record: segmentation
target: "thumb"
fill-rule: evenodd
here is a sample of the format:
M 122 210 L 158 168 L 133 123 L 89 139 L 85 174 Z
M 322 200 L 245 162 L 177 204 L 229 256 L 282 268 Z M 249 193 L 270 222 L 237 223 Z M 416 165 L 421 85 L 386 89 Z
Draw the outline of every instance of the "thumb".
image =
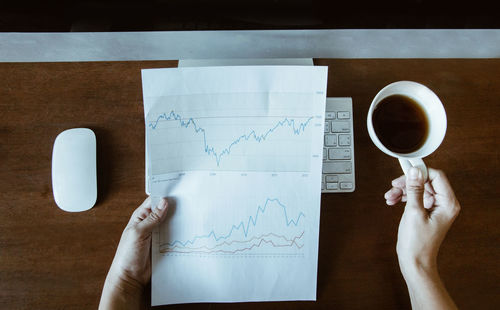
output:
M 412 166 L 408 171 L 406 182 L 407 202 L 407 206 L 423 210 L 424 206 L 423 199 L 424 201 L 424 193 L 425 189 L 424 184 L 425 183 L 423 179 L 422 172 L 418 169 Z
M 155 226 L 159 224 L 163 219 L 168 207 L 168 203 L 166 198 L 162 198 L 158 204 L 156 208 L 152 209 L 150 213 L 144 220 L 137 224 L 137 229 L 143 234 L 150 234 Z

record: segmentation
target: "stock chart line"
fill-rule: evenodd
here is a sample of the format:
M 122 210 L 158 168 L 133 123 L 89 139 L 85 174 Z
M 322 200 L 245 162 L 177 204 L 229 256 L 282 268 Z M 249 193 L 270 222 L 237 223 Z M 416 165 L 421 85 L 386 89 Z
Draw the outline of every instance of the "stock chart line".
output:
M 288 228 L 290 225 L 297 226 L 301 217 L 305 217 L 304 213 L 300 212 L 295 220 L 293 219 L 289 219 L 287 213 L 285 205 L 280 202 L 277 198 L 267 198 L 263 206 L 258 206 L 255 216 L 249 216 L 246 226 L 243 220 L 237 225 L 233 224 L 230 230 L 227 234 L 218 236 L 213 229 L 209 234 L 203 235 L 198 235 L 190 239 L 185 241 L 175 240 L 169 243 L 165 243 L 168 247 L 172 247 L 178 244 L 185 248 L 189 244 L 193 246 L 195 242 L 200 239 L 208 239 L 213 238 L 214 241 L 218 241 L 223 239 L 226 240 L 231 237 L 232 233 L 241 229 L 243 229 L 243 233 L 246 239 L 248 232 L 251 225 L 255 227 L 257 223 L 260 213 L 264 214 L 270 202 L 274 202 L 282 208 L 285 224 Z
M 283 240 L 287 244 L 292 245 L 296 239 L 290 239 L 283 235 L 279 235 L 271 232 L 266 234 L 262 234 L 258 236 L 254 236 L 249 239 L 243 240 L 238 240 L 224 241 L 219 243 L 212 247 L 203 246 L 199 247 L 185 247 L 177 245 L 172 247 L 168 247 L 162 250 L 164 252 L 168 252 L 176 250 L 201 250 L 203 249 L 209 251 L 225 246 L 230 246 L 236 244 L 240 244 L 251 243 L 257 240 L 273 238 L 273 237 L 279 240 Z M 304 230 L 299 236 L 300 238 L 304 235 Z M 165 244 L 159 245 L 164 246 Z
M 297 249 L 301 249 L 304 245 L 298 244 L 297 240 L 301 239 L 304 234 L 303 231 L 300 235 L 296 236 L 292 239 L 291 239 L 289 244 L 277 244 L 272 240 L 266 240 L 265 238 L 261 238 L 259 242 L 247 247 L 231 250 L 207 250 L 191 249 L 187 248 L 187 250 L 180 249 L 178 250 L 173 249 L 161 250 L 160 253 L 175 253 L 188 254 L 186 253 L 193 254 L 212 254 L 216 253 L 231 254 L 235 254 L 239 252 L 249 251 L 255 248 L 261 247 L 264 244 L 269 244 L 273 247 L 276 248 L 291 247 L 295 245 Z
M 158 124 L 161 120 L 169 121 L 173 120 L 178 121 L 181 127 L 188 128 L 191 124 L 196 134 L 200 133 L 203 135 L 204 145 L 204 152 L 208 155 L 213 155 L 219 168 L 221 159 L 225 155 L 230 155 L 232 147 L 243 141 L 247 141 L 251 138 L 260 143 L 268 137 L 273 132 L 280 127 L 288 126 L 293 130 L 293 134 L 298 135 L 304 132 L 305 129 L 314 117 L 310 116 L 305 122 L 301 123 L 297 126 L 294 119 L 289 119 L 286 117 L 275 124 L 272 128 L 268 129 L 265 133 L 259 135 L 253 129 L 247 134 L 243 134 L 237 138 L 221 151 L 219 152 L 215 150 L 215 147 L 209 145 L 207 141 L 206 130 L 198 125 L 193 118 L 184 119 L 178 114 L 173 111 L 169 113 L 164 113 L 159 115 L 155 121 L 149 123 L 149 127 L 154 130 L 157 128 Z

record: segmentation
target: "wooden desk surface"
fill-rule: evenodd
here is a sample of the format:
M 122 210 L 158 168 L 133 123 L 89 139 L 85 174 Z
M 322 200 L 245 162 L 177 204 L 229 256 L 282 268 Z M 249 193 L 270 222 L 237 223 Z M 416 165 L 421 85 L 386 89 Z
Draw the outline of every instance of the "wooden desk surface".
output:
M 97 307 L 103 283 L 122 231 L 132 211 L 144 198 L 144 127 L 140 68 L 175 67 L 177 62 L 136 62 L 0 64 L 0 309 L 93 309 Z M 387 207 L 383 198 L 391 180 L 401 174 L 397 161 L 377 150 L 367 135 L 365 119 L 370 102 L 379 89 L 391 82 L 404 79 L 418 81 L 432 88 L 443 101 L 448 117 L 448 131 L 442 146 L 426 160 L 428 165 L 446 170 L 462 206 L 462 210 L 441 248 L 439 259 L 440 273 L 451 295 L 461 309 L 500 309 L 500 241 L 499 170 L 500 60 L 343 60 L 316 60 L 317 65 L 329 65 L 328 96 L 349 96 L 353 98 L 357 189 L 354 193 L 323 195 L 322 201 L 317 302 L 305 302 L 177 305 L 168 309 L 281 309 L 409 309 L 410 305 L 407 290 L 399 269 L 395 251 L 396 235 L 402 207 Z M 87 212 L 74 214 L 61 211 L 54 203 L 51 186 L 51 156 L 54 139 L 60 131 L 74 127 L 90 127 L 97 134 L 99 195 L 97 205 Z

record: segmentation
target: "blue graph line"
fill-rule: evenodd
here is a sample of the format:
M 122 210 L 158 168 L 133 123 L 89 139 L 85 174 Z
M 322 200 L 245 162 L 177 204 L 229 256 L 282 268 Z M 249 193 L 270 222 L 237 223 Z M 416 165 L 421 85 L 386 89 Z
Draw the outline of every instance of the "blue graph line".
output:
M 174 120 L 179 121 L 180 126 L 187 128 L 192 125 L 196 133 L 202 133 L 204 141 L 204 151 L 209 155 L 214 155 L 218 167 L 220 164 L 221 158 L 225 155 L 229 155 L 233 146 L 237 144 L 242 140 L 247 141 L 251 138 L 254 138 L 259 143 L 267 138 L 268 135 L 275 131 L 278 127 L 282 127 L 286 125 L 292 128 L 295 135 L 298 135 L 302 133 L 313 118 L 314 117 L 309 117 L 307 120 L 296 127 L 294 119 L 289 119 L 286 117 L 266 132 L 260 135 L 255 132 L 255 130 L 251 130 L 248 134 L 244 134 L 239 137 L 219 153 L 215 149 L 214 147 L 208 145 L 206 136 L 206 132 L 204 128 L 198 126 L 193 118 L 189 118 L 187 121 L 183 120 L 181 116 L 173 111 L 168 114 L 166 113 L 159 115 L 156 121 L 149 124 L 152 129 L 156 129 L 160 120 Z
M 259 206 L 256 212 L 255 217 L 250 216 L 246 225 L 246 227 L 242 220 L 238 225 L 233 225 L 229 232 L 225 235 L 217 236 L 214 230 L 209 233 L 205 235 L 200 235 L 193 238 L 184 242 L 176 240 L 171 243 L 165 243 L 169 246 L 173 246 L 179 244 L 184 247 L 189 244 L 193 245 L 196 240 L 201 239 L 212 238 L 216 241 L 223 239 L 227 239 L 231 237 L 233 231 L 243 229 L 244 236 L 247 237 L 249 229 L 251 225 L 255 227 L 258 219 L 259 213 L 264 213 L 267 207 L 270 202 L 274 202 L 278 204 L 283 210 L 285 223 L 287 227 L 291 225 L 297 226 L 299 221 L 301 217 L 305 217 L 305 214 L 301 212 L 299 214 L 295 220 L 289 219 L 286 210 L 286 206 L 280 202 L 277 198 L 267 198 L 265 203 L 263 207 Z

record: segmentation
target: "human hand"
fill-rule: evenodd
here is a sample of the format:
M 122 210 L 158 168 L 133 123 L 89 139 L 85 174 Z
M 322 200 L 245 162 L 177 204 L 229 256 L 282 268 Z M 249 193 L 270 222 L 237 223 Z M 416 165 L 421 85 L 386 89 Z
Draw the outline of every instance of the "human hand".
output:
M 460 205 L 445 175 L 442 171 L 429 168 L 429 181 L 424 184 L 421 171 L 412 167 L 408 172 L 408 177 L 402 176 L 392 181 L 392 187 L 384 196 L 388 205 L 394 205 L 402 200 L 407 202 L 400 223 L 398 231 L 397 252 L 399 261 L 403 276 L 408 277 L 412 275 L 416 269 L 423 269 L 437 272 L 437 255 L 441 244 L 446 234 L 460 210 Z
M 153 211 L 151 208 L 151 199 L 148 197 L 133 213 L 128 223 L 123 232 L 114 258 L 106 279 L 101 299 L 100 308 L 105 309 L 123 309 L 124 306 L 133 309 L 140 304 L 143 288 L 150 281 L 151 275 L 151 239 L 152 231 L 156 225 L 160 223 L 165 217 L 168 206 L 167 200 L 164 197 Z

